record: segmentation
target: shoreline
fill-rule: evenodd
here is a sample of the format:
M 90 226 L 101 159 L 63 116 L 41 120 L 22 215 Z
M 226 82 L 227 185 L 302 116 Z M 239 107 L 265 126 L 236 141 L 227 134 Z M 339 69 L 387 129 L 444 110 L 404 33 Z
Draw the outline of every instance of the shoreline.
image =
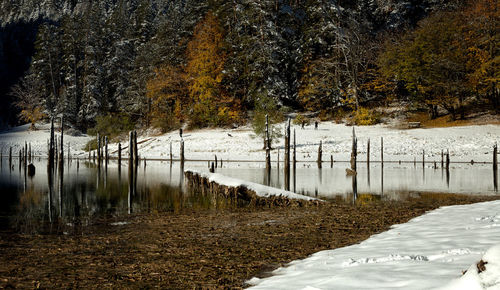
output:
M 138 288 L 143 287 L 182 288 L 201 287 L 205 288 L 244 287 L 247 280 L 253 277 L 267 277 L 269 272 L 294 260 L 304 258 L 318 251 L 342 247 L 358 243 L 375 234 L 388 230 L 392 225 L 403 223 L 428 211 L 442 206 L 473 203 L 500 199 L 495 196 L 469 196 L 449 194 L 428 194 L 425 199 L 411 198 L 405 201 L 394 202 L 365 201 L 356 205 L 332 202 L 312 207 L 251 207 L 202 211 L 187 210 L 180 213 L 153 213 L 132 216 L 123 221 L 112 221 L 116 226 L 110 227 L 111 221 L 103 220 L 97 225 L 79 228 L 75 227 L 73 233 L 61 234 L 24 235 L 8 231 L 0 232 L 0 287 L 30 288 L 35 286 L 45 288 L 102 288 Z

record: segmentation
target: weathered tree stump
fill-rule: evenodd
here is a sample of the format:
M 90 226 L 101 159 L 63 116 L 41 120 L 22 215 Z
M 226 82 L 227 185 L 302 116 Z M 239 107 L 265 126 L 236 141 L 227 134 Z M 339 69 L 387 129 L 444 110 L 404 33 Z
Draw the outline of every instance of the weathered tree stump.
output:
M 31 177 L 33 177 L 35 174 L 36 169 L 34 165 L 31 162 L 27 167 L 28 176 Z

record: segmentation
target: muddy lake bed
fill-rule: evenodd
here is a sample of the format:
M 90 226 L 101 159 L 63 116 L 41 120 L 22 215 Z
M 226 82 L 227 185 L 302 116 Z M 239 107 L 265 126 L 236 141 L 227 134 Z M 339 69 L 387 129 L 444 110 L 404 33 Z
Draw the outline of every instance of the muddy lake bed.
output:
M 388 229 L 392 224 L 404 222 L 429 210 L 443 205 L 462 204 L 497 199 L 497 182 L 489 164 L 452 164 L 449 171 L 434 168 L 434 164 L 392 163 L 384 164 L 358 165 L 357 191 L 354 195 L 352 178 L 345 173 L 346 163 L 325 164 L 321 170 L 313 163 L 299 163 L 291 175 L 290 190 L 329 201 L 319 206 L 291 207 L 237 207 L 230 201 L 221 198 L 202 195 L 185 190 L 182 171 L 188 168 L 208 172 L 207 162 L 186 162 L 183 167 L 177 162 L 141 161 L 131 184 L 127 161 L 119 167 L 116 161 L 100 166 L 82 160 L 66 163 L 63 174 L 48 175 L 46 161 L 35 159 L 36 174 L 31 178 L 14 162 L 11 168 L 3 158 L 0 174 L 1 201 L 0 210 L 0 287 L 30 287 L 53 288 L 82 287 L 134 288 L 147 287 L 192 288 L 243 287 L 246 280 L 256 275 L 267 275 L 272 269 L 321 250 L 339 247 L 362 241 L 371 235 Z M 216 172 L 228 176 L 280 188 L 285 188 L 282 168 L 273 168 L 269 177 L 264 169 L 244 163 L 225 162 Z

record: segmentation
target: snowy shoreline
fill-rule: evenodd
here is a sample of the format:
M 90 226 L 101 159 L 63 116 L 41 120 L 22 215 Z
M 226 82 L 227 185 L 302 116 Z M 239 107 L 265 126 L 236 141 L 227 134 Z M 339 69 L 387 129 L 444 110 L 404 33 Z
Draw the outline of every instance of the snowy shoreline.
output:
M 500 248 L 500 201 L 493 201 L 468 205 L 450 206 L 440 208 L 413 219 L 407 223 L 393 226 L 390 230 L 373 236 L 359 244 L 346 247 L 318 252 L 303 260 L 293 261 L 285 267 L 272 272 L 273 276 L 261 279 L 253 278 L 246 283 L 256 286 L 251 289 L 390 289 L 396 288 L 411 289 L 434 289 L 440 287 L 447 289 L 500 289 Z M 489 263 L 485 265 L 486 270 L 481 273 L 474 273 L 476 265 L 484 254 L 483 259 Z M 462 271 L 467 270 L 468 275 L 462 276 Z
M 411 162 L 415 159 L 420 162 L 424 150 L 426 162 L 441 161 L 441 150 L 449 150 L 451 162 L 491 162 L 493 145 L 500 140 L 500 125 L 479 125 L 459 127 L 420 129 L 395 129 L 382 125 L 369 126 L 355 127 L 358 143 L 358 161 L 366 160 L 367 142 L 370 138 L 371 148 L 370 160 L 375 161 L 380 160 L 380 149 L 381 137 L 384 141 L 384 161 L 396 161 Z M 265 153 L 262 149 L 262 138 L 256 137 L 250 127 L 242 127 L 235 129 L 204 129 L 185 132 L 184 137 L 186 160 L 204 160 L 211 159 L 215 156 L 226 161 L 237 160 L 248 162 L 265 159 Z M 350 158 L 352 127 L 330 122 L 322 122 L 316 131 L 311 125 L 302 130 L 299 126 L 293 126 L 291 130 L 296 132 L 297 146 L 297 161 L 316 161 L 319 142 L 323 142 L 323 160 L 329 160 L 331 155 L 335 161 L 346 161 Z M 0 149 L 5 157 L 8 153 L 9 147 L 13 146 L 13 154 L 16 155 L 25 141 L 31 144 L 35 155 L 46 156 L 49 133 L 48 125 L 38 125 L 39 131 L 28 131 L 28 124 L 0 133 Z M 179 157 L 180 136 L 177 130 L 159 136 L 139 135 L 138 142 L 145 141 L 139 145 L 139 155 L 148 159 L 168 159 L 170 155 L 170 144 L 172 144 L 174 159 Z M 86 135 L 78 136 L 65 135 L 65 145 L 70 144 L 73 156 L 87 157 L 83 147 L 92 137 Z M 283 137 L 273 144 L 272 161 L 276 160 L 280 148 L 280 160 L 283 160 Z M 117 143 L 111 143 L 109 147 L 110 152 L 117 151 Z M 254 167 L 264 167 L 263 163 L 255 162 L 247 165 Z M 283 128 L 284 123 L 278 125 Z

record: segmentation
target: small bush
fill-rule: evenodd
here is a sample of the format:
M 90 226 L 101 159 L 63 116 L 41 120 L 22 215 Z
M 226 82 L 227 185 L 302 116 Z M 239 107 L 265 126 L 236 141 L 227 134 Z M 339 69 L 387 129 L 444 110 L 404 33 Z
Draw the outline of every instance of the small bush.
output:
M 307 117 L 301 114 L 298 114 L 296 118 L 293 120 L 293 124 L 298 125 L 303 125 L 301 124 L 308 125 L 309 125 L 311 120 Z
M 333 117 L 335 121 L 336 124 L 342 124 L 346 116 L 346 112 L 341 108 L 340 108 L 334 112 Z
M 361 125 L 359 126 L 368 125 L 372 125 L 376 124 L 380 122 L 380 116 L 376 113 L 365 108 L 360 107 L 354 114 L 353 119 L 353 123 L 356 125 Z

